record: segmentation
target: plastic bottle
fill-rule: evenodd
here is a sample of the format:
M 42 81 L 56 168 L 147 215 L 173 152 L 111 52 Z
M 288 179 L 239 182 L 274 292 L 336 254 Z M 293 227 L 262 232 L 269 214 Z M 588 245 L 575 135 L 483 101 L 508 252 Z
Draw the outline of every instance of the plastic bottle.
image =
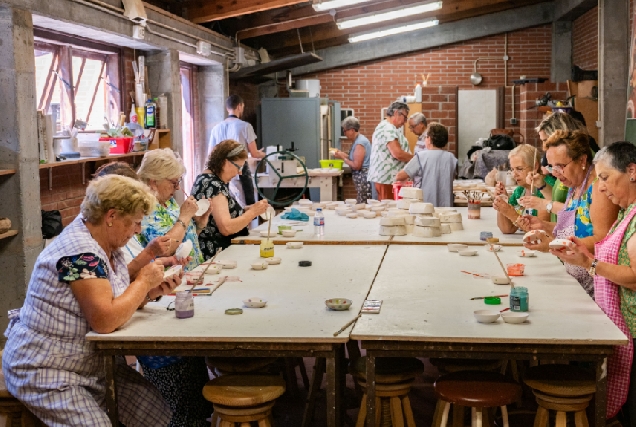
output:
M 318 208 L 315 213 L 314 220 L 314 234 L 317 236 L 324 236 L 324 215 L 322 209 L 323 208 Z
M 129 117 L 130 123 L 138 123 L 138 115 L 137 115 L 135 103 L 133 101 L 130 115 L 130 119 Z
M 145 122 L 144 127 L 147 129 L 156 127 L 156 105 L 152 99 L 148 99 L 145 106 Z

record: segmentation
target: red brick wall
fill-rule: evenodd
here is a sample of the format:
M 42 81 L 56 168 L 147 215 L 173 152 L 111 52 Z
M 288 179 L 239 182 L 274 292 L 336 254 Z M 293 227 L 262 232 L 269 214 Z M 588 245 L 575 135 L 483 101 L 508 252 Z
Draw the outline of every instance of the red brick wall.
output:
M 242 119 L 250 123 L 256 131 L 257 124 L 256 115 L 257 108 L 260 103 L 258 88 L 258 86 L 254 84 L 245 82 L 234 82 L 230 81 L 229 88 L 229 94 L 235 94 L 241 96 L 245 102 L 245 107 Z
M 535 129 L 544 117 L 544 113 L 539 111 L 536 107 L 536 100 L 542 97 L 546 92 L 550 92 L 552 99 L 558 100 L 567 98 L 567 83 L 563 82 L 559 83 L 545 83 L 539 84 L 531 83 L 520 86 L 520 98 L 519 96 L 520 106 L 519 116 L 520 122 L 520 132 L 523 136 L 525 142 L 531 144 L 536 147 L 541 147 L 540 139 Z
M 321 95 L 341 102 L 343 108 L 353 108 L 361 123 L 361 133 L 370 137 L 380 120 L 380 110 L 401 95 L 412 94 L 416 81 L 421 80 L 421 74 L 431 74 L 428 82 L 429 86 L 440 87 L 456 86 L 460 89 L 470 89 L 475 87 L 470 83 L 470 76 L 473 71 L 475 59 L 483 57 L 496 57 L 496 61 L 479 61 L 478 71 L 483 77 L 483 83 L 477 88 L 490 89 L 510 84 L 521 75 L 546 77 L 550 77 L 551 47 L 551 27 L 546 25 L 512 32 L 508 36 L 508 82 L 504 81 L 504 65 L 501 59 L 504 54 L 505 35 L 501 34 L 433 48 L 405 55 L 382 59 L 352 66 L 334 69 L 302 76 L 304 78 L 318 78 L 321 82 Z M 505 127 L 519 131 L 519 127 L 510 125 L 511 109 L 510 88 L 506 92 Z M 445 103 L 441 103 L 438 110 L 442 117 L 448 114 Z M 443 124 L 452 126 L 448 118 L 438 117 Z M 519 99 L 515 96 L 515 110 L 518 111 Z M 429 106 L 427 110 L 432 112 L 435 107 Z
M 573 22 L 572 33 L 572 63 L 586 70 L 594 70 L 598 69 L 598 7 L 594 7 Z

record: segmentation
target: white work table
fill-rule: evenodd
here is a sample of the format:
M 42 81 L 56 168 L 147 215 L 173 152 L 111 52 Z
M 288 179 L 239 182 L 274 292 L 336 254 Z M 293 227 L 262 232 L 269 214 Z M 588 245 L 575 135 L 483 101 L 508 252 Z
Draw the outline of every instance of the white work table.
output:
M 238 268 L 222 270 L 220 275 L 206 275 L 203 285 L 216 282 L 220 276 L 238 276 L 241 281 L 226 281 L 209 296 L 194 296 L 194 317 L 187 319 L 177 319 L 174 312 L 165 310 L 174 297 L 164 297 L 159 303 L 151 303 L 134 314 L 131 320 L 112 334 L 89 333 L 86 338 L 107 356 L 124 355 L 165 355 L 247 357 L 295 357 L 300 356 L 323 357 L 327 359 L 327 414 L 329 427 L 338 425 L 340 399 L 336 372 L 341 372 L 344 353 L 343 345 L 349 338 L 350 327 L 338 336 L 333 335 L 356 316 L 369 289 L 387 246 L 338 246 L 327 249 L 323 246 L 307 246 L 300 249 L 276 248 L 275 255 L 283 259 L 280 265 L 272 265 L 264 271 L 251 270 L 251 263 L 259 260 L 259 246 L 239 246 L 235 245 L 220 253 L 217 260 L 236 260 Z M 331 311 L 325 305 L 325 300 L 331 298 L 349 298 L 354 302 L 350 311 Z M 244 308 L 242 301 L 251 297 L 260 297 L 269 301 L 265 308 Z M 116 414 L 115 395 L 108 392 L 109 415 Z M 113 385 L 112 369 L 113 358 L 107 357 L 107 381 Z M 243 308 L 243 315 L 225 315 L 225 309 Z M 298 265 L 299 260 L 312 261 L 312 267 L 302 267 Z
M 362 340 L 362 347 L 367 350 L 367 382 L 373 384 L 376 357 L 415 356 L 503 359 L 585 360 L 595 362 L 597 366 L 596 425 L 605 419 L 606 380 L 603 366 L 614 345 L 627 345 L 627 339 L 584 291 L 575 279 L 566 274 L 558 259 L 548 254 L 541 253 L 535 258 L 522 258 L 518 256 L 519 248 L 505 247 L 498 253 L 503 263 L 525 263 L 525 276 L 513 278 L 515 285 L 527 287 L 529 292 L 529 320 L 523 324 L 507 324 L 501 319 L 491 325 L 476 322 L 472 311 L 483 309 L 503 309 L 508 307 L 508 298 L 502 298 L 501 306 L 488 306 L 481 300 L 470 301 L 470 297 L 504 294 L 509 294 L 510 286 L 495 285 L 488 279 L 479 278 L 460 272 L 463 270 L 480 274 L 503 274 L 494 254 L 483 248 L 478 248 L 478 256 L 462 257 L 439 246 L 407 246 L 390 245 L 368 298 L 383 300 L 380 315 L 365 314 L 359 319 L 351 333 L 351 339 Z M 374 426 L 373 407 L 369 406 L 368 426 Z M 374 390 L 369 390 L 368 402 L 373 402 Z
M 291 225 L 293 230 L 299 230 L 294 237 L 284 237 L 280 235 L 271 238 L 276 245 L 283 245 L 289 241 L 300 241 L 310 245 L 365 244 L 445 245 L 449 243 L 462 243 L 470 245 L 486 245 L 479 239 L 481 231 L 491 231 L 494 237 L 500 238 L 500 244 L 507 245 L 522 246 L 523 233 L 507 234 L 501 233 L 496 222 L 496 211 L 492 208 L 481 208 L 481 219 L 468 219 L 467 208 L 457 206 L 456 210 L 462 214 L 464 230 L 441 235 L 440 237 L 428 238 L 417 237 L 411 234 L 404 236 L 379 236 L 379 229 L 380 217 L 369 219 L 359 218 L 353 219 L 337 215 L 334 210 L 325 210 L 325 236 L 319 237 L 314 235 L 313 217 L 311 215 L 308 222 L 294 221 L 282 219 L 280 214 L 273 219 L 271 231 L 277 233 L 279 225 Z M 267 222 L 249 231 L 250 235 L 234 239 L 232 243 L 255 244 L 261 244 L 260 231 L 267 231 Z

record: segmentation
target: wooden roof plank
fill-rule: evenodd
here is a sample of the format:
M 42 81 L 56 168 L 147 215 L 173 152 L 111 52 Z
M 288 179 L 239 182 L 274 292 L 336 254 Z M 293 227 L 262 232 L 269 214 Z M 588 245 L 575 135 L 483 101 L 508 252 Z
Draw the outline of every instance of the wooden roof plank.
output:
M 188 3 L 185 7 L 187 10 L 187 14 L 191 21 L 198 24 L 225 19 L 242 15 L 256 13 L 268 10 L 297 4 L 306 2 L 308 0 L 215 0 L 203 2 L 200 1 Z

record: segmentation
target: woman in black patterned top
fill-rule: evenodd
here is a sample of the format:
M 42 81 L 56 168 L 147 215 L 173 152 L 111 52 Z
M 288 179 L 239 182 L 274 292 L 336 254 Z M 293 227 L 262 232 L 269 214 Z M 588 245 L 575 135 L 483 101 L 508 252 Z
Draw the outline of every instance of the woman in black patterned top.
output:
M 217 145 L 210 154 L 205 170 L 196 179 L 190 194 L 198 200 L 204 198 L 211 199 L 212 211 L 207 225 L 199 235 L 199 243 L 203 255 L 206 260 L 214 256 L 218 249 L 225 249 L 231 244 L 231 240 L 237 236 L 244 236 L 248 234 L 247 226 L 254 219 L 266 211 L 269 206 L 266 200 L 262 200 L 249 207 L 244 211 L 235 199 L 231 196 L 228 186 L 229 181 L 240 173 L 247 159 L 247 153 L 243 145 L 233 140 L 225 140 Z

